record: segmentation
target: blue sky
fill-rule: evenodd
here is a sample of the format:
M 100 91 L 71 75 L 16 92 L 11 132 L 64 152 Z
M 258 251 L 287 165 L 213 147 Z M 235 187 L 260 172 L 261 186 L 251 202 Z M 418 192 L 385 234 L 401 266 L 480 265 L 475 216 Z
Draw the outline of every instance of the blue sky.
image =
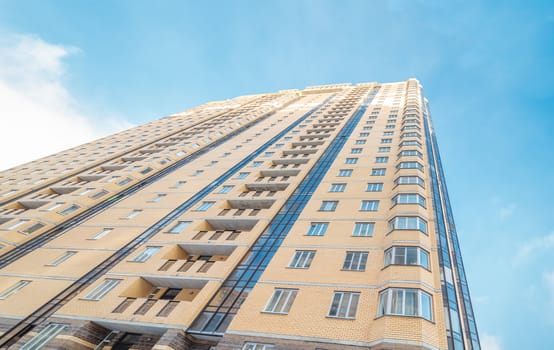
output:
M 118 130 L 210 101 L 248 94 L 337 82 L 400 81 L 414 76 L 423 83 L 433 114 L 484 350 L 554 349 L 554 262 L 553 192 L 554 68 L 554 3 L 550 1 L 236 1 L 94 1 L 0 0 L 0 155 L 5 168 Z M 45 124 L 57 125 L 45 133 Z M 35 124 L 33 133 L 24 127 Z M 12 153 L 14 141 L 19 147 Z

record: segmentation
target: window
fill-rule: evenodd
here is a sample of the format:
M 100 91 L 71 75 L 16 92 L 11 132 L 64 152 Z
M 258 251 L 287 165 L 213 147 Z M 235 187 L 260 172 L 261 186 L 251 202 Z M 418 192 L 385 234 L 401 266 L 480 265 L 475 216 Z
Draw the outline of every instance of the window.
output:
M 386 169 L 384 168 L 374 168 L 373 170 L 372 168 L 371 176 L 384 176 L 386 173 Z
M 421 290 L 417 289 L 388 288 L 380 292 L 379 295 L 378 316 L 391 315 L 412 316 L 424 318 L 431 321 L 432 317 L 431 296 L 427 293 Z
M 336 208 L 338 204 L 338 201 L 322 201 L 322 203 L 319 210 L 322 211 L 335 211 Z
M 372 222 L 356 222 L 354 228 L 353 233 L 352 235 L 356 237 L 370 237 L 373 235 L 374 229 L 374 223 Z
M 393 206 L 399 204 L 418 204 L 423 207 L 425 207 L 425 198 L 419 194 L 415 193 L 403 193 L 397 195 L 393 197 L 392 202 Z
M 128 177 L 122 180 L 117 183 L 120 186 L 122 186 L 132 181 L 132 179 Z
M 358 162 L 358 158 L 346 158 L 345 163 L 346 164 L 356 164 Z
M 312 222 L 308 231 L 306 234 L 308 236 L 324 236 L 328 227 L 328 223 L 326 222 Z
M 389 221 L 389 231 L 396 230 L 418 230 L 424 232 L 422 233 L 427 233 L 427 224 L 424 220 L 417 216 L 398 216 L 393 218 L 393 219 Z
M 368 131 L 372 130 L 372 127 L 371 126 L 365 126 L 362 128 L 364 131 Z
M 417 132 L 406 132 L 401 135 L 401 138 L 410 137 L 414 137 L 421 138 L 420 134 Z
M 379 207 L 379 201 L 377 200 L 363 200 L 361 204 L 360 210 L 363 211 L 377 211 Z
M 94 188 L 87 188 L 82 191 L 77 194 L 79 195 L 83 195 L 88 193 L 94 190 Z
M 172 187 L 176 189 L 181 188 L 186 184 L 186 181 L 179 181 Z
M 50 323 L 40 331 L 41 332 L 36 335 L 23 345 L 20 349 L 23 350 L 36 350 L 40 349 L 52 339 L 56 337 L 60 333 L 67 327 L 65 324 L 57 323 Z
M 180 221 L 174 225 L 168 232 L 169 233 L 177 234 L 182 232 L 191 222 L 192 221 Z
M 421 143 L 416 140 L 410 140 L 408 141 L 404 141 L 400 143 L 401 148 L 402 147 L 407 146 L 416 146 L 421 148 Z
M 362 152 L 362 148 L 352 148 L 350 153 L 354 154 L 358 154 Z
M 405 151 L 401 151 L 398 156 L 400 157 L 405 156 L 416 156 L 420 158 L 422 158 L 422 154 L 420 151 L 416 150 L 403 150 Z
M 194 174 L 191 175 L 194 176 L 196 176 L 194 177 L 201 175 L 203 172 L 203 170 L 196 170 Z
M 236 178 L 239 179 L 244 179 L 251 173 L 247 172 L 240 172 L 237 176 Z
M 384 153 L 389 152 L 391 148 L 389 147 L 379 147 L 378 150 L 379 153 Z
M 146 261 L 161 249 L 161 247 L 157 246 L 147 246 L 143 251 L 138 254 L 135 258 L 130 261 L 134 262 L 144 262 Z
M 388 143 L 392 143 L 392 139 L 390 138 L 383 138 L 382 140 L 381 138 L 381 143 L 383 144 Z
M 416 184 L 422 187 L 424 187 L 424 180 L 417 176 L 400 176 L 395 180 L 395 184 L 397 185 L 412 184 Z
M 357 140 L 356 139 L 355 144 L 359 145 L 364 144 L 366 144 L 366 140 Z
M 423 267 L 429 270 L 429 253 L 421 248 L 420 247 L 406 246 L 394 246 L 385 251 L 384 258 L 384 266 L 386 267 L 390 265 L 418 265 Z
M 126 216 L 125 219 L 131 219 L 135 217 L 141 213 L 143 211 L 141 210 L 134 210 Z
M 25 220 L 19 220 L 19 221 L 14 223 L 7 227 L 6 226 L 6 230 L 12 230 L 30 221 L 27 219 L 23 219 Z
M 315 251 L 305 250 L 297 250 L 294 255 L 293 258 L 289 264 L 290 269 L 291 268 L 301 268 L 305 269 L 309 268 L 313 259 L 315 255 Z
M 340 169 L 338 175 L 340 177 L 350 177 L 352 173 L 352 169 Z
M 343 265 L 342 269 L 344 270 L 365 271 L 368 256 L 368 252 L 347 252 Z
M 103 190 L 100 191 L 90 196 L 90 198 L 95 199 L 97 199 L 109 193 L 107 192 L 109 191 Z
M 264 155 L 264 157 L 270 157 L 274 155 L 274 152 L 265 152 Z
M 339 184 L 332 184 L 330 188 L 329 192 L 344 192 L 345 188 L 346 188 L 346 184 L 342 183 L 337 183 Z
M 358 292 L 334 292 L 334 293 L 330 309 L 328 313 L 328 317 L 344 318 L 355 319 L 360 293 Z
M 416 169 L 422 171 L 423 171 L 423 166 L 418 162 L 401 162 L 397 165 L 397 169 Z
M 76 205 L 72 205 L 67 208 L 57 213 L 61 214 L 59 215 L 64 215 L 64 216 L 69 214 L 79 209 L 80 207 Z
M 218 193 L 220 194 L 224 194 L 229 193 L 234 186 L 232 185 L 224 185 L 219 191 Z
M 392 131 L 385 131 L 383 134 L 383 136 L 392 136 L 394 132 Z
M 110 291 L 116 287 L 122 280 L 118 279 L 113 279 L 107 278 L 109 279 L 106 279 L 100 284 L 95 288 L 88 293 L 83 299 L 88 300 L 99 300 L 103 297 Z
M 387 163 L 389 158 L 387 157 L 376 157 L 375 162 L 378 163 Z
M 390 125 L 386 125 L 385 128 L 387 129 L 391 129 L 395 128 L 395 125 L 393 124 L 388 124 Z
M 158 202 L 166 196 L 166 194 L 157 194 L 156 197 L 155 197 L 149 202 L 154 202 L 154 203 Z
M 297 294 L 298 289 L 294 289 L 276 288 L 269 302 L 266 306 L 264 311 L 272 313 L 286 314 L 288 313 Z
M 66 203 L 62 202 L 58 202 L 44 209 L 47 211 L 51 211 L 56 209 L 60 207 Z
M 366 192 L 381 192 L 383 188 L 383 183 L 368 183 L 366 188 Z
M 198 211 L 207 211 L 210 207 L 214 205 L 216 203 L 213 201 L 205 201 L 195 210 Z
M 104 228 L 103 230 L 90 238 L 88 239 L 93 240 L 97 240 L 105 236 L 110 233 L 113 229 L 114 228 Z
M 255 161 L 252 163 L 252 167 L 258 167 L 262 165 L 263 163 L 263 161 Z
M 30 283 L 32 282 L 28 280 L 21 280 L 17 282 L 17 283 L 5 290 L 0 293 L 0 300 L 5 299 L 12 295 L 16 293 Z
M 256 343 L 252 342 L 248 342 L 243 345 L 242 350 L 267 350 L 274 349 L 274 347 L 272 344 Z
M 78 253 L 75 251 L 66 251 L 66 252 L 57 258 L 53 261 L 45 265 L 48 266 L 56 266 L 60 264 L 68 259 Z
M 359 133 L 359 136 L 362 137 L 368 137 L 369 135 L 369 133 L 367 132 L 363 132 Z
M 32 233 L 44 227 L 46 225 L 38 221 L 38 223 L 35 223 L 26 228 L 21 230 L 20 233 L 27 235 Z

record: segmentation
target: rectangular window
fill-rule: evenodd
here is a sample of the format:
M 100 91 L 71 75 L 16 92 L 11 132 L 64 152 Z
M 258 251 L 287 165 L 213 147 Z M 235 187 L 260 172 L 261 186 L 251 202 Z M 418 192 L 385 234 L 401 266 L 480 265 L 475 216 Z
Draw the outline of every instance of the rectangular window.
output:
M 324 236 L 326 232 L 328 227 L 328 223 L 326 222 L 312 222 L 308 231 L 306 234 L 308 236 Z
M 340 169 L 338 175 L 338 177 L 350 177 L 352 173 L 352 169 Z
M 65 324 L 55 323 L 50 323 L 45 327 L 36 335 L 23 345 L 20 349 L 23 350 L 36 350 L 40 349 L 60 333 L 67 327 Z
M 416 146 L 421 148 L 421 143 L 416 140 L 407 140 L 409 141 L 405 141 L 401 142 L 400 146 L 402 147 L 407 146 Z
M 424 318 L 431 321 L 432 319 L 432 300 L 430 295 L 422 290 L 416 289 L 393 288 L 389 288 L 379 292 L 378 316 L 391 315 L 412 316 Z
M 147 246 L 143 251 L 138 254 L 135 258 L 130 261 L 134 262 L 145 262 L 161 249 L 161 247 L 157 246 Z
M 17 283 L 5 290 L 0 293 L 0 300 L 5 299 L 14 294 L 32 282 L 28 280 L 21 280 L 17 282 Z
M 392 139 L 390 138 L 383 138 L 382 140 L 381 138 L 381 143 L 383 144 L 388 143 L 392 143 Z
M 132 181 L 132 179 L 128 177 L 122 180 L 117 183 L 120 186 L 122 186 Z
M 343 265 L 342 269 L 344 270 L 365 271 L 368 256 L 368 252 L 347 252 Z
M 354 228 L 353 233 L 352 235 L 356 237 L 370 237 L 373 235 L 374 229 L 374 223 L 372 222 L 356 222 Z
M 97 199 L 104 196 L 104 195 L 108 194 L 108 191 L 104 190 L 102 190 L 90 196 L 90 198 L 95 199 Z
M 393 135 L 393 131 L 385 131 L 383 134 L 383 136 L 391 136 Z
M 269 350 L 274 349 L 274 346 L 272 344 L 256 343 L 252 342 L 248 342 L 243 345 L 242 350 Z
M 346 188 L 346 184 L 342 183 L 338 183 L 336 184 L 332 184 L 330 188 L 329 192 L 344 192 L 345 188 Z
M 274 152 L 265 152 L 264 155 L 264 157 L 270 157 L 274 155 Z
M 424 232 L 422 233 L 427 233 L 427 228 L 426 221 L 421 218 L 417 216 L 398 216 L 393 218 L 393 219 L 389 221 L 389 231 L 396 230 L 418 230 Z
M 363 132 L 359 133 L 359 136 L 362 137 L 368 137 L 369 135 L 369 133 L 367 132 Z
M 225 185 L 217 192 L 220 194 L 226 194 L 230 192 L 234 186 L 232 185 Z
M 419 194 L 415 193 L 401 193 L 393 197 L 392 201 L 393 207 L 394 205 L 403 204 L 417 204 L 423 207 L 425 207 L 425 198 Z
M 93 240 L 97 240 L 105 236 L 110 233 L 113 229 L 114 228 L 104 228 L 103 230 L 90 238 L 88 239 Z
M 417 176 L 400 176 L 395 180 L 395 184 L 398 185 L 403 185 L 416 184 L 422 187 L 424 187 L 424 180 Z
M 423 267 L 429 270 L 429 253 L 421 248 L 412 246 L 394 246 L 385 251 L 384 258 L 384 267 L 391 265 L 418 265 Z
M 196 177 L 202 174 L 203 172 L 203 170 L 196 170 L 194 174 L 191 175 Z
M 177 234 L 182 232 L 191 222 L 192 221 L 178 221 L 168 232 L 168 233 Z
M 181 188 L 186 184 L 186 181 L 179 181 L 172 187 L 176 189 Z
M 358 154 L 362 152 L 362 148 L 352 148 L 351 151 L 352 154 Z
M 51 211 L 56 209 L 60 207 L 66 203 L 62 202 L 58 202 L 44 209 L 47 211 Z
M 373 170 L 372 168 L 371 176 L 384 176 L 386 173 L 386 169 L 384 168 L 374 168 Z
M 378 152 L 383 153 L 389 152 L 391 148 L 389 147 L 379 147 L 378 150 Z
M 66 252 L 51 262 L 45 265 L 48 266 L 57 266 L 71 257 L 78 253 L 75 251 L 66 251 Z
M 205 201 L 195 210 L 198 211 L 207 211 L 210 207 L 214 205 L 216 203 L 213 201 Z
M 379 207 L 379 201 L 377 200 L 363 200 L 361 204 L 360 210 L 363 211 L 377 211 Z
M 92 290 L 84 297 L 81 299 L 90 300 L 99 300 L 118 285 L 122 280 L 118 279 L 113 279 L 107 278 L 105 280 Z
M 357 164 L 358 160 L 358 158 L 347 158 L 346 157 L 345 164 Z
M 376 158 L 375 162 L 378 163 L 387 163 L 389 158 L 387 157 L 376 157 Z
M 23 220 L 20 220 L 14 223 L 7 227 L 6 226 L 6 230 L 12 230 L 29 222 L 28 218 Z
M 79 209 L 80 207 L 77 205 L 72 205 L 67 208 L 57 213 L 61 214 L 59 215 L 64 215 L 64 216 L 69 214 Z
M 416 156 L 420 158 L 423 156 L 421 152 L 417 150 L 402 150 L 398 155 L 399 157 L 408 156 Z
M 362 144 L 366 144 L 366 140 L 357 140 L 356 139 L 355 144 L 359 145 Z
M 162 199 L 167 195 L 165 194 L 157 194 L 156 197 L 155 197 L 149 202 L 153 202 L 155 203 L 161 201 L 161 199 Z
M 334 292 L 334 293 L 330 309 L 327 317 L 343 318 L 354 319 L 356 315 L 359 300 L 360 292 Z
M 422 171 L 423 171 L 423 166 L 418 162 L 402 162 L 397 165 L 397 169 L 416 169 Z
M 368 183 L 366 188 L 366 192 L 381 192 L 383 188 L 383 183 Z
M 305 250 L 297 250 L 294 255 L 293 258 L 289 264 L 290 269 L 291 268 L 298 268 L 305 269 L 309 268 L 313 259 L 315 255 L 315 251 Z
M 240 172 L 237 176 L 236 178 L 239 179 L 244 179 L 251 173 L 247 172 Z
M 338 204 L 338 201 L 322 201 L 322 203 L 319 210 L 322 211 L 335 211 Z
M 258 167 L 262 165 L 263 163 L 263 161 L 254 161 L 251 166 L 254 167 Z
M 270 300 L 266 306 L 264 311 L 272 313 L 286 314 L 288 313 L 297 294 L 298 289 L 294 289 L 276 288 Z
M 28 235 L 46 226 L 44 224 L 40 222 L 39 222 L 34 224 L 33 224 L 26 228 L 21 230 L 20 233 L 25 234 L 23 235 Z
M 141 210 L 134 210 L 126 216 L 125 219 L 131 219 L 135 217 L 141 213 L 143 211 Z

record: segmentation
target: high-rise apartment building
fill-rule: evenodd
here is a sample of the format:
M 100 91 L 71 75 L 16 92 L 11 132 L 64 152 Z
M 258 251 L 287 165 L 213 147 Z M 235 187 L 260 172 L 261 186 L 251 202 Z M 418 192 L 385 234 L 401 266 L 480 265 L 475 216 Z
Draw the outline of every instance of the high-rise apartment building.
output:
M 480 349 L 467 283 L 427 101 L 417 80 L 411 79 L 404 82 L 326 85 L 239 98 L 206 104 L 0 173 L 0 347 L 11 349 L 140 349 L 257 350 L 300 349 L 305 350 Z

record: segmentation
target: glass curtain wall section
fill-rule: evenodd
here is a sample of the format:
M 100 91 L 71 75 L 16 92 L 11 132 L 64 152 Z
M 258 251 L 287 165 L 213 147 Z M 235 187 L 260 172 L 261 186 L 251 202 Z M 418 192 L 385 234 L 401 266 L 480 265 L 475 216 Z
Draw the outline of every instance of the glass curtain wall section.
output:
M 477 350 L 481 349 L 465 274 L 451 208 L 449 200 L 436 137 L 432 129 L 432 121 L 426 101 L 421 101 L 424 108 L 424 125 L 426 137 L 426 144 L 429 160 L 433 202 L 433 208 L 436 219 L 436 227 L 437 243 L 439 250 L 439 261 L 441 269 L 441 278 L 443 301 L 445 308 L 445 317 L 449 350 Z M 461 300 L 461 306 L 458 301 Z
M 221 336 L 225 331 L 238 311 L 240 307 L 260 277 L 310 199 L 314 191 L 318 186 L 364 114 L 368 106 L 380 89 L 377 87 L 372 89 L 361 105 L 337 135 L 314 166 L 309 172 L 297 188 L 252 247 L 246 259 L 238 265 L 194 322 L 189 329 L 189 333 L 201 335 Z

